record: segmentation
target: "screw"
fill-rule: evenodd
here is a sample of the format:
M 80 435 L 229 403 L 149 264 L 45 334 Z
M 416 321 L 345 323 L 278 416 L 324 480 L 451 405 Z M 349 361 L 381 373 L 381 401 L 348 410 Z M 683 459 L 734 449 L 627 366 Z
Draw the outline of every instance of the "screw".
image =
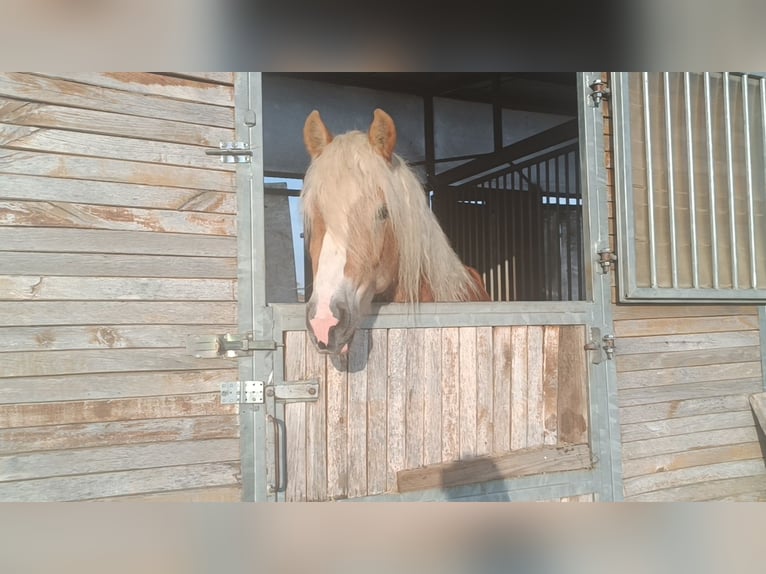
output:
M 272 397 L 274 396 L 274 389 L 272 388 L 268 388 L 266 391 L 267 396 Z
M 311 395 L 315 395 L 317 391 L 316 390 L 315 388 L 311 387 L 308 389 L 308 393 Z

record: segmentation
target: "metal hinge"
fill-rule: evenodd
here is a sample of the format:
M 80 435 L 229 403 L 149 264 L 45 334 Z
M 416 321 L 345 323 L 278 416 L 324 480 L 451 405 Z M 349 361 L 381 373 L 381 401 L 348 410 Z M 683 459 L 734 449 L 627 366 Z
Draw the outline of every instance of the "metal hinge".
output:
M 599 255 L 599 260 L 598 262 L 602 269 L 602 274 L 608 274 L 614 267 L 617 257 L 611 249 L 607 247 L 600 250 L 596 253 Z
M 316 401 L 319 395 L 319 379 L 310 379 L 309 380 L 291 381 L 275 385 L 267 384 L 263 381 L 237 381 L 221 383 L 221 404 L 264 404 L 266 396 L 285 403 Z
M 589 86 L 592 92 L 589 94 L 593 102 L 593 106 L 597 108 L 599 107 L 602 100 L 608 100 L 611 93 L 607 83 L 597 77 Z
M 205 154 L 211 156 L 219 156 L 222 163 L 245 163 L 251 161 L 252 153 L 248 144 L 244 142 L 237 141 L 233 142 L 220 142 L 219 149 L 209 149 L 205 150 Z
M 591 327 L 591 340 L 583 346 L 586 351 L 593 351 L 591 361 L 595 364 L 601 363 L 602 359 L 601 351 L 603 350 L 606 355 L 607 360 L 611 360 L 614 358 L 615 350 L 615 337 L 611 334 L 601 335 L 601 330 L 596 327 Z
M 250 355 L 255 351 L 273 351 L 277 349 L 277 344 L 270 340 L 254 340 L 253 332 L 241 334 L 215 334 L 191 336 L 187 340 L 186 348 L 188 353 L 198 358 L 231 358 Z

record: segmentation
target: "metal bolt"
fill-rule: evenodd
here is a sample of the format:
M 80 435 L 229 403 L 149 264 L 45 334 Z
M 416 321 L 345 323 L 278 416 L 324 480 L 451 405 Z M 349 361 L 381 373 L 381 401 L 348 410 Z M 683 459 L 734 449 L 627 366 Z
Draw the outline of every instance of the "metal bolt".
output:
M 316 390 L 315 388 L 311 387 L 309 387 L 308 392 L 311 395 L 315 395 L 317 391 Z
M 267 396 L 272 397 L 274 396 L 274 389 L 272 388 L 267 388 L 266 392 Z

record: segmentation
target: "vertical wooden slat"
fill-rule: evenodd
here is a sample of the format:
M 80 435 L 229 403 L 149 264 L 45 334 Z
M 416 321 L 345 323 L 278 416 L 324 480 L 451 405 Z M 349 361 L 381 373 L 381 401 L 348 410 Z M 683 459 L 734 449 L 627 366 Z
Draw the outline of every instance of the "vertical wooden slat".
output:
M 348 470 L 348 497 L 366 496 L 367 492 L 367 375 L 367 363 L 369 347 L 369 330 L 360 329 L 354 336 L 349 351 L 348 398 L 348 456 L 347 460 Z
M 386 491 L 387 447 L 387 406 L 386 402 L 387 380 L 388 332 L 384 329 L 372 329 L 370 333 L 370 350 L 367 368 L 367 476 L 367 482 L 368 494 L 377 494 Z
M 396 486 L 396 473 L 405 468 L 405 414 L 406 392 L 406 370 L 408 350 L 407 343 L 407 331 L 403 329 L 390 329 L 388 333 L 388 352 L 387 356 L 388 368 L 388 407 L 387 474 L 386 478 L 387 490 L 394 490 Z
M 492 368 L 493 364 L 492 357 L 493 352 L 492 339 L 492 327 L 479 327 L 477 331 L 476 343 L 477 401 L 477 409 L 476 418 L 477 424 L 476 455 L 489 455 L 492 450 L 493 428 L 493 385 Z
M 427 465 L 442 462 L 442 429 L 441 368 L 442 354 L 441 329 L 426 329 L 424 335 L 424 390 L 425 394 L 424 415 L 425 426 L 424 431 L 424 441 L 423 464 Z
M 285 404 L 286 446 L 286 462 L 287 482 L 285 496 L 286 501 L 301 501 L 306 499 L 306 403 L 298 402 Z M 305 378 L 306 360 L 306 333 L 302 331 L 286 332 L 285 339 L 285 357 L 284 374 L 286 380 L 297 380 Z
M 580 326 L 561 327 L 561 335 L 559 345 L 559 404 L 558 409 L 559 443 L 586 443 L 588 434 L 587 393 L 586 380 L 587 374 L 586 353 L 583 348 L 585 343 L 584 327 Z
M 529 326 L 528 331 L 527 377 L 527 447 L 538 447 L 544 445 L 544 419 L 543 396 L 543 327 L 537 326 Z
M 347 457 L 347 386 L 348 382 L 347 357 L 336 357 L 328 361 L 327 372 L 327 496 L 331 499 L 347 497 L 348 478 Z
M 492 450 L 493 454 L 507 453 L 510 449 L 511 421 L 511 371 L 512 367 L 511 334 L 511 327 L 494 327 L 493 358 L 493 446 Z
M 543 441 L 545 445 L 555 445 L 558 440 L 558 426 L 557 422 L 559 371 L 559 340 L 560 326 L 547 326 L 544 328 L 543 345 Z
M 511 434 L 510 445 L 512 450 L 526 447 L 527 443 L 527 340 L 528 328 L 524 326 L 513 326 L 511 330 L 511 349 L 512 353 L 511 374 Z
M 460 420 L 460 459 L 470 458 L 476 455 L 477 422 L 476 418 L 477 394 L 476 349 L 476 327 L 464 327 L 459 329 L 459 352 L 460 362 L 459 366 Z
M 460 420 L 459 415 L 460 411 L 459 380 L 460 373 L 459 340 L 459 328 L 445 328 L 441 330 L 442 348 L 442 365 L 441 378 L 442 400 L 442 461 L 446 462 L 458 460 L 460 452 Z
M 306 378 L 318 378 L 320 387 L 317 401 L 306 404 L 307 433 L 306 444 L 307 453 L 306 468 L 307 483 L 306 487 L 307 501 L 321 501 L 327 499 L 327 450 L 326 417 L 328 386 L 327 369 L 327 356 L 317 352 L 310 340 L 305 336 L 306 352 Z
M 405 468 L 416 468 L 423 465 L 424 410 L 424 398 L 423 363 L 425 359 L 424 354 L 424 329 L 409 329 L 406 336 L 408 351 L 407 360 L 406 389 L 406 409 L 405 413 L 406 421 L 406 435 Z

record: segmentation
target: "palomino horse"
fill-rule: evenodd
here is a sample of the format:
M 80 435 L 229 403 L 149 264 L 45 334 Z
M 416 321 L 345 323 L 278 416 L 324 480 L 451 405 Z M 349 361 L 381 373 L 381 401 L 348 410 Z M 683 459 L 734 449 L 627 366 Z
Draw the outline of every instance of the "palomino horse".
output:
M 311 162 L 305 177 L 301 197 L 313 271 L 313 291 L 306 308 L 308 330 L 312 341 L 320 351 L 336 354 L 345 352 L 363 315 L 369 311 L 372 301 L 392 302 L 469 301 L 490 300 L 478 272 L 461 263 L 429 207 L 423 187 L 415 174 L 395 152 L 396 134 L 394 122 L 383 110 L 376 109 L 368 132 L 353 131 L 333 137 L 315 109 L 307 118 L 304 128 L 304 140 Z

